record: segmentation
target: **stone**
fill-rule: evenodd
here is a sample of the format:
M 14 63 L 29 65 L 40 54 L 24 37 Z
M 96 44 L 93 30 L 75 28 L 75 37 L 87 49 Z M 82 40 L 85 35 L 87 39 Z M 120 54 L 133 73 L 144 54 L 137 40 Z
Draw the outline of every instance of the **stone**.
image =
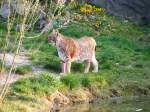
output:
M 55 92 L 51 95 L 49 100 L 50 100 L 51 103 L 50 108 L 50 112 L 55 112 L 59 111 L 59 110 L 62 106 L 66 106 L 66 105 L 70 104 L 70 99 L 68 98 L 64 95 L 58 91 Z
M 8 5 L 7 0 L 2 0 L 1 9 L 1 15 L 3 18 L 7 18 L 9 13 Z M 11 4 L 10 5 L 10 16 L 11 16 L 13 12 L 13 8 Z
M 92 4 L 93 4 L 99 7 L 105 8 L 108 13 L 118 17 L 122 19 L 127 19 L 133 21 L 135 23 L 143 23 L 145 24 L 150 23 L 150 0 L 76 0 L 80 2 L 78 3 L 84 3 L 88 1 L 89 2 Z
M 26 0 L 10 0 L 10 15 L 12 15 L 14 10 L 16 12 L 20 15 L 23 15 L 33 9 L 31 9 L 32 7 L 31 8 L 32 4 L 29 2 L 24 1 Z M 9 12 L 8 7 L 8 0 L 2 0 L 1 9 L 1 14 L 3 18 L 7 18 L 8 14 L 8 10 Z M 40 5 L 37 6 L 36 4 L 38 10 L 38 7 L 40 7 Z M 38 11 L 37 9 L 36 11 Z
M 27 8 L 29 8 L 30 4 L 26 5 L 28 4 L 25 4 L 24 0 L 11 0 L 11 4 L 15 10 L 19 15 L 24 15 Z

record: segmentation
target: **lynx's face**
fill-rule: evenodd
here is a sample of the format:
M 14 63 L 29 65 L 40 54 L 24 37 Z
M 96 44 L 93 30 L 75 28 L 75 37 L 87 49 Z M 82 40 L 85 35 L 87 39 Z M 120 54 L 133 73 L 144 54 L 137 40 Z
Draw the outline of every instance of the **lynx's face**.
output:
M 54 30 L 53 30 L 52 34 L 48 37 L 48 43 L 54 46 L 56 46 L 56 44 L 59 40 L 59 32 Z

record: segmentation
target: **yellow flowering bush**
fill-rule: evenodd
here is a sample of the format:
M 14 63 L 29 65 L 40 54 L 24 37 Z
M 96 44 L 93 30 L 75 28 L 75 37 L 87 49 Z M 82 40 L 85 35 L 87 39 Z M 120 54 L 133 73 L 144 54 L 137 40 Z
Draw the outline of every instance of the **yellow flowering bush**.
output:
M 94 12 L 100 13 L 106 11 L 102 8 L 97 8 L 94 6 L 93 5 Z
M 96 29 L 99 29 L 101 24 L 101 22 L 100 21 L 96 21 L 94 26 L 95 26 Z
M 74 18 L 73 16 L 74 20 L 82 20 L 82 16 L 79 14 L 74 14 Z
M 105 16 L 104 15 L 105 9 L 96 7 L 96 6 L 89 4 L 85 3 L 87 4 L 84 4 L 78 7 L 79 9 L 77 10 L 81 13 L 77 13 L 79 14 L 74 16 L 74 20 L 81 21 L 88 22 L 89 25 L 93 27 L 96 31 L 101 31 L 101 29 L 108 27 L 111 29 L 111 26 L 108 26 L 109 23 L 105 20 Z
M 84 4 L 84 5 L 80 7 L 80 11 L 83 13 L 84 13 L 88 14 L 93 12 L 93 8 L 92 5 L 88 4 Z
M 104 12 L 104 9 L 102 8 L 98 8 L 89 4 L 85 4 L 81 6 L 80 9 L 81 12 L 86 14 L 95 13 L 99 13 Z

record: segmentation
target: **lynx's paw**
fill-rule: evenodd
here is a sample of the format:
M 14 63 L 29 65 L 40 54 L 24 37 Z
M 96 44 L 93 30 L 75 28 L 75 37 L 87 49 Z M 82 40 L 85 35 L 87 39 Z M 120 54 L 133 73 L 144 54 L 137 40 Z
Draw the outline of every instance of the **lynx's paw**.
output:
M 91 72 L 96 73 L 98 72 L 98 70 L 94 70 Z

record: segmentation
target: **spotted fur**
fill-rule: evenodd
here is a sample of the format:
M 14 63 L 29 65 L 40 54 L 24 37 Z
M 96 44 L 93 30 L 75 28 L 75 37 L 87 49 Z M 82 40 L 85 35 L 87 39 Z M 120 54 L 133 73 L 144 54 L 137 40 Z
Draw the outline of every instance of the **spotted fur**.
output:
M 71 66 L 71 62 L 75 61 L 80 62 L 86 61 L 85 70 L 84 72 L 87 73 L 89 72 L 90 64 L 91 62 L 94 66 L 94 71 L 92 72 L 98 72 L 98 63 L 95 56 L 96 44 L 95 40 L 91 37 L 86 37 L 86 36 L 79 39 L 75 39 L 68 37 L 66 37 L 61 34 L 57 31 L 54 30 L 50 36 L 49 35 L 48 41 L 50 44 L 55 45 L 56 49 L 57 47 L 58 54 L 61 60 L 61 63 L 62 73 L 70 73 Z

